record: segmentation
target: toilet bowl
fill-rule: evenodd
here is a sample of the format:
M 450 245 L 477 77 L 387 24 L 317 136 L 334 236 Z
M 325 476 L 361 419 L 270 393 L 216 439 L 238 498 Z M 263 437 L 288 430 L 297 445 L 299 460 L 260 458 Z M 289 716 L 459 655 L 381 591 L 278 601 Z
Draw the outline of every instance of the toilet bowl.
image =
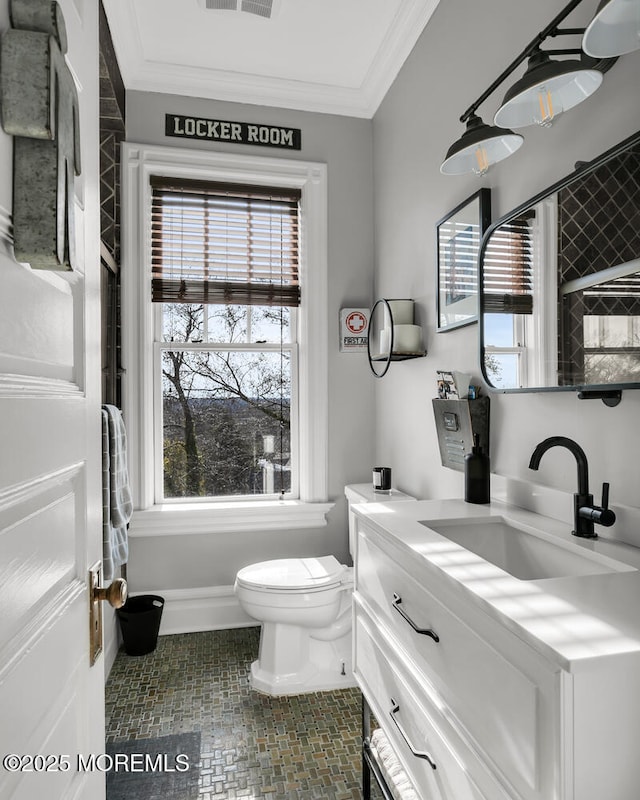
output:
M 356 686 L 352 671 L 352 608 L 353 568 L 340 563 L 332 554 L 323 557 L 280 559 L 260 562 L 243 567 L 236 575 L 234 590 L 239 603 L 246 613 L 262 625 L 258 658 L 251 666 L 249 680 L 252 687 L 269 695 L 282 695 L 331 690 Z M 374 493 L 370 484 L 345 486 L 349 509 L 349 550 L 354 553 L 355 526 L 351 506 L 355 503 L 415 499 L 396 490 L 383 497 Z
M 291 694 L 355 686 L 351 669 L 351 601 L 353 582 L 352 569 L 341 564 L 332 555 L 319 558 L 286 559 L 263 562 L 245 567 L 238 572 L 234 588 L 239 602 L 247 614 L 262 623 L 258 659 L 251 665 L 250 682 L 254 688 L 272 695 Z

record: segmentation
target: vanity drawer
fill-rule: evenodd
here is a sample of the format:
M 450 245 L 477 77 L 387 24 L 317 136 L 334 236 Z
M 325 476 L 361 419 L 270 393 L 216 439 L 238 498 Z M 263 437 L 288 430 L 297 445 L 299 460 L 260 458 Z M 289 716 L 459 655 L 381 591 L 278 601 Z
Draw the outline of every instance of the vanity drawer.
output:
M 396 657 L 392 644 L 356 601 L 354 636 L 355 666 L 354 671 L 365 697 L 411 780 L 421 800 L 512 800 L 512 796 L 488 772 L 471 750 L 456 736 L 438 710 L 422 691 L 420 684 Z
M 492 620 L 481 621 L 482 613 L 478 613 L 472 624 L 458 617 L 374 541 L 375 536 L 361 530 L 358 539 L 356 593 L 399 645 L 415 668 L 420 671 L 455 728 L 472 737 L 484 753 L 487 762 L 500 771 L 522 796 L 531 800 L 548 800 L 553 797 L 557 779 L 553 772 L 559 724 L 554 715 L 560 689 L 560 676 L 526 645 L 503 628 L 499 641 L 509 649 L 503 655 L 492 640 Z M 430 579 L 425 571 L 424 584 Z

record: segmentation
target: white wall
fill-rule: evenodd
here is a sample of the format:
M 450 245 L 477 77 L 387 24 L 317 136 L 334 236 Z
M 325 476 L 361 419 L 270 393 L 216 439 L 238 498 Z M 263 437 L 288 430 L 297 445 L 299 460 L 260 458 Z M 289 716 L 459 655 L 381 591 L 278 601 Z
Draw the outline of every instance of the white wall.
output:
M 329 228 L 328 258 L 329 276 L 327 315 L 329 322 L 329 496 L 337 504 L 328 516 L 328 526 L 316 529 L 208 535 L 132 538 L 128 574 L 132 592 L 232 585 L 237 570 L 245 564 L 271 558 L 333 553 L 340 559 L 348 559 L 346 508 L 342 492 L 345 484 L 368 480 L 373 462 L 374 379 L 369 372 L 365 354 L 346 354 L 338 352 L 338 321 L 341 306 L 370 306 L 372 299 L 373 231 L 372 121 L 150 93 L 129 92 L 127 96 L 127 140 L 131 142 L 234 152 L 246 155 L 291 158 L 328 164 Z M 302 129 L 302 150 L 294 152 L 234 144 L 213 144 L 164 137 L 164 113 L 169 113 L 297 127 Z
M 463 474 L 441 467 L 431 406 L 437 369 L 461 369 L 480 379 L 477 324 L 445 333 L 436 333 L 435 222 L 483 185 L 491 188 L 494 220 L 572 171 L 577 160 L 589 160 L 640 129 L 640 51 L 621 58 L 607 74 L 595 95 L 557 120 L 550 129 L 524 129 L 525 143 L 516 154 L 491 169 L 481 180 L 474 176 L 446 177 L 438 172 L 447 148 L 464 132 L 458 118 L 563 7 L 558 0 L 540 0 L 536 3 L 508 0 L 447 0 L 440 5 L 374 118 L 374 181 L 376 252 L 376 296 L 413 296 L 418 302 L 417 312 L 425 328 L 428 357 L 394 365 L 377 387 L 376 460 L 392 465 L 401 488 L 420 497 L 462 496 Z M 592 490 L 597 497 L 602 480 L 611 482 L 611 503 L 639 507 L 637 456 L 640 446 L 640 391 L 626 391 L 618 408 L 607 408 L 599 401 L 579 401 L 574 393 L 491 395 L 491 468 L 502 477 L 537 482 L 569 492 L 576 491 L 576 464 L 568 451 L 558 449 L 546 456 L 538 474 L 528 470 L 529 457 L 537 442 L 550 435 L 567 435 L 583 445 L 589 459 Z M 598 3 L 589 0 L 569 17 L 564 27 L 584 26 L 592 16 Z M 506 82 L 478 111 L 489 124 L 510 83 Z M 619 523 L 604 534 L 628 538 L 632 534 Z M 576 46 L 580 37 L 552 41 L 548 47 Z
M 438 168 L 448 147 L 464 130 L 457 118 L 560 9 L 557 0 L 534 3 L 488 0 L 480 5 L 467 0 L 442 2 L 372 121 L 131 91 L 128 96 L 127 135 L 128 141 L 208 149 L 214 145 L 164 137 L 165 112 L 301 127 L 303 150 L 285 156 L 329 164 L 329 319 L 330 497 L 337 502 L 326 528 L 300 531 L 144 538 L 132 540 L 129 573 L 132 591 L 229 586 L 241 565 L 260 559 L 332 552 L 342 559 L 347 557 L 346 511 L 341 489 L 345 483 L 368 481 L 373 460 L 393 466 L 396 486 L 418 497 L 462 496 L 463 474 L 441 467 L 431 406 L 437 369 L 452 368 L 468 371 L 480 380 L 476 325 L 437 335 L 435 320 L 435 221 L 483 185 L 492 189 L 493 220 L 571 171 L 577 160 L 589 160 L 640 128 L 640 108 L 636 89 L 640 73 L 640 52 L 623 57 L 605 76 L 603 85 L 594 96 L 556 121 L 550 129 L 525 129 L 525 143 L 518 153 L 490 170 L 484 178 L 441 176 Z M 492 395 L 492 469 L 505 480 L 493 479 L 508 494 L 521 490 L 520 481 L 535 481 L 570 493 L 575 490 L 575 467 L 570 453 L 558 450 L 546 457 L 538 474 L 526 468 L 535 443 L 549 435 L 562 434 L 576 439 L 588 453 L 594 494 L 603 480 L 611 481 L 611 505 L 637 508 L 635 454 L 640 444 L 636 418 L 640 409 L 640 392 L 625 391 L 621 405 L 611 410 L 598 401 L 581 401 L 572 393 Z M 428 357 L 394 364 L 383 380 L 372 379 L 364 357 L 338 353 L 337 324 L 339 308 L 348 305 L 368 305 L 378 296 L 416 298 L 418 321 L 424 325 Z M 572 26 L 585 25 L 597 5 L 589 0 L 566 21 Z M 285 155 L 280 152 L 237 145 L 216 144 L 220 150 L 259 155 Z M 489 122 L 509 81 L 479 109 Z M 628 539 L 623 520 L 605 534 Z M 375 245 L 375 293 L 371 288 Z

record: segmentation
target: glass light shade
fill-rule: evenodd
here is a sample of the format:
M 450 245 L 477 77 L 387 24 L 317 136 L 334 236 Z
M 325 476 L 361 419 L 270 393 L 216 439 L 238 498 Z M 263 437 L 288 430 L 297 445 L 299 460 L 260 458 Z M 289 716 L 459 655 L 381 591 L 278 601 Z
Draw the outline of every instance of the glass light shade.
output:
M 595 16 L 585 31 L 582 44 L 583 51 L 594 58 L 606 58 L 618 56 L 640 49 L 640 0 L 603 0 L 599 5 Z
M 505 159 L 516 151 L 523 143 L 523 137 L 508 130 L 500 129 L 486 125 L 477 115 L 472 115 L 467 122 L 467 128 L 461 137 L 448 150 L 445 159 L 440 168 L 441 173 L 449 175 L 459 175 L 473 172 L 478 175 L 483 175 L 491 165 Z
M 602 82 L 603 76 L 599 70 L 585 68 L 579 60 L 552 61 L 543 51 L 539 51 L 529 58 L 529 64 L 525 75 L 510 88 L 495 116 L 494 124 L 502 128 L 522 128 L 533 124 L 548 125 L 561 113 L 568 110 L 586 99 L 595 92 Z

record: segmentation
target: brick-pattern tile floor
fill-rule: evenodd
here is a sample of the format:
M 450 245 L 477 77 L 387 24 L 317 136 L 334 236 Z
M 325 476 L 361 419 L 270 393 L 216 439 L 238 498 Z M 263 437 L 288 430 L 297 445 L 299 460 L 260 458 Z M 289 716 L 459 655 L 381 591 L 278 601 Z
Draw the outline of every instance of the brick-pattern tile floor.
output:
M 106 689 L 107 742 L 113 743 L 190 732 L 201 733 L 201 756 L 198 800 L 361 800 L 360 695 L 357 688 L 273 698 L 252 690 L 248 682 L 249 666 L 258 653 L 259 627 L 159 637 L 157 649 L 147 656 L 129 657 L 122 650 L 115 661 Z

